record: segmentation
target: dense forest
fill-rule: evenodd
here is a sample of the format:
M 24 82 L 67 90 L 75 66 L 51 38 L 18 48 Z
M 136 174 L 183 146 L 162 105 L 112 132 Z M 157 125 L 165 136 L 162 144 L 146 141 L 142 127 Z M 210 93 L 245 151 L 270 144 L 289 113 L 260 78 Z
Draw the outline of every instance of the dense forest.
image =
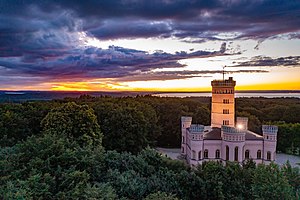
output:
M 180 161 L 171 160 L 158 154 L 152 147 L 180 147 L 180 117 L 184 115 L 193 117 L 193 123 L 210 125 L 210 98 L 167 98 L 148 96 L 124 97 L 115 98 L 106 96 L 94 97 L 84 95 L 79 98 L 66 98 L 62 100 L 57 100 L 41 102 L 9 103 L 0 104 L 0 132 L 1 136 L 0 167 L 0 191 L 3 199 L 298 199 L 300 194 L 300 175 L 299 168 L 292 168 L 288 163 L 282 167 L 272 164 L 268 166 L 262 165 L 257 166 L 250 160 L 242 165 L 230 162 L 225 165 L 214 162 L 209 162 L 195 168 L 191 168 Z M 299 155 L 300 141 L 300 99 L 294 98 L 280 98 L 276 99 L 256 98 L 237 98 L 236 103 L 237 116 L 244 116 L 249 118 L 249 129 L 259 133 L 261 124 L 266 123 L 271 123 L 279 126 L 277 151 Z

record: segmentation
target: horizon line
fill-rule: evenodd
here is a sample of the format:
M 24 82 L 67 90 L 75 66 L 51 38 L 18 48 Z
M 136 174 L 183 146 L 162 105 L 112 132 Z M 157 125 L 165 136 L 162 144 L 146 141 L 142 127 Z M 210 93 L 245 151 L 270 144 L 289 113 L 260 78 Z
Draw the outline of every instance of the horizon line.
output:
M 169 90 L 163 91 L 155 91 L 151 90 L 139 91 L 130 90 L 132 91 L 126 90 L 113 90 L 109 91 L 91 90 L 0 90 L 0 92 L 59 92 L 57 93 L 65 92 L 78 93 L 82 92 L 82 93 L 86 92 L 91 93 L 95 92 L 110 93 L 211 93 L 211 90 L 197 91 L 179 91 L 181 90 L 175 91 L 167 91 Z M 235 93 L 256 93 L 254 92 L 261 93 L 273 93 L 271 92 L 278 93 L 299 93 L 300 91 L 300 90 L 235 90 Z

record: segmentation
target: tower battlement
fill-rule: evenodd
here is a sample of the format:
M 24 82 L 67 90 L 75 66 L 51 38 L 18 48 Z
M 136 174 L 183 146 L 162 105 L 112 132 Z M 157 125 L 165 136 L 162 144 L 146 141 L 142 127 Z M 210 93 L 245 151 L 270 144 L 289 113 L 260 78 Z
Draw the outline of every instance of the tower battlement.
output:
M 190 133 L 194 133 L 192 134 L 199 133 L 203 133 L 205 126 L 204 125 L 196 124 L 192 124 L 188 129 Z
M 216 87 L 234 87 L 236 85 L 236 81 L 234 81 L 232 77 L 229 77 L 229 79 L 221 80 L 215 80 L 211 81 L 211 86 Z
M 274 125 L 263 125 L 262 128 L 263 134 L 277 134 L 278 130 L 278 127 Z
M 224 126 L 222 126 L 221 129 L 223 133 L 231 134 L 244 133 L 245 133 L 245 130 L 241 129 L 238 129 L 234 127 Z
M 192 121 L 192 117 L 182 116 L 181 119 L 182 122 L 191 122 Z

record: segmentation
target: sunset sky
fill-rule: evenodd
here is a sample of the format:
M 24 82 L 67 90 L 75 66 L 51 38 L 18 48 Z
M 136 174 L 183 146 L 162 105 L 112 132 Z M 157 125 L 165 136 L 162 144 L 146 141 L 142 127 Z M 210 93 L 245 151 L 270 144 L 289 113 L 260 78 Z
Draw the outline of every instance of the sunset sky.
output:
M 0 0 L 0 90 L 69 90 L 84 91 L 88 90 L 103 91 L 210 91 L 210 80 L 222 78 L 222 68 L 227 65 L 225 77 L 232 76 L 237 82 L 237 90 L 300 90 L 300 0 L 294 0 L 177 0 L 121 0 L 86 1 L 66 0 L 49 1 Z

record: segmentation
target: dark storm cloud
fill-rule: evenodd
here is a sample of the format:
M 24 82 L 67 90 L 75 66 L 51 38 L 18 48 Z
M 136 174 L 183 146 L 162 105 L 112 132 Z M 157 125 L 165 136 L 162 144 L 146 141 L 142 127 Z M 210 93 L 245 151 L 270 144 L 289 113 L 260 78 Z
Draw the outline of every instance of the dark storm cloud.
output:
M 230 67 L 257 67 L 264 66 L 262 67 L 273 66 L 285 66 L 296 67 L 300 67 L 300 56 L 294 56 L 284 57 L 274 58 L 262 56 L 255 56 L 257 57 L 253 57 L 250 61 L 240 62 L 234 63 L 235 65 Z
M 239 33 L 231 37 L 244 39 L 251 38 L 264 38 L 273 37 L 281 34 L 295 32 L 299 31 L 300 17 L 300 2 L 289 0 L 243 0 L 239 1 L 221 0 L 204 0 L 192 1 L 180 0 L 176 1 L 162 0 L 140 1 L 131 0 L 89 1 L 70 0 L 52 1 L 5 1 L 1 0 L 0 6 L 4 17 L 9 17 L 8 21 L 11 25 L 18 23 L 18 19 L 25 18 L 29 24 L 26 30 L 36 29 L 35 24 L 31 24 L 30 21 L 39 19 L 50 27 L 68 27 L 69 30 L 79 30 L 76 25 L 77 21 L 81 21 L 80 29 L 100 39 L 163 37 L 194 38 L 196 42 L 200 38 L 205 40 L 220 39 L 219 34 L 224 32 Z M 63 14 L 71 16 L 68 18 L 60 16 Z M 50 20 L 58 18 L 59 16 L 59 20 Z
M 60 6 L 72 10 L 77 17 L 81 19 L 89 19 L 83 24 L 83 29 L 99 39 L 131 38 L 142 37 L 140 38 L 155 37 L 176 37 L 185 41 L 192 42 L 214 40 L 222 40 L 219 34 L 226 32 L 233 34 L 228 38 L 235 39 L 262 39 L 276 37 L 282 34 L 295 32 L 299 32 L 300 16 L 300 1 L 280 1 L 276 0 L 258 1 L 248 0 L 250 1 L 202 1 L 115 1 L 104 3 L 94 3 L 89 4 L 84 2 L 85 5 L 81 6 L 80 2 L 74 3 L 64 2 Z
M 26 54 L 21 57 L 9 57 L 0 59 L 0 65 L 2 70 L 8 75 L 16 75 L 24 76 L 28 75 L 35 77 L 43 77 L 45 81 L 62 80 L 75 80 L 79 81 L 88 78 L 96 79 L 97 78 L 118 78 L 145 73 L 151 72 L 152 70 L 164 68 L 183 68 L 185 65 L 179 63 L 178 60 L 190 58 L 197 58 L 218 56 L 225 55 L 226 44 L 222 44 L 220 50 L 212 52 L 204 51 L 196 51 L 191 53 L 183 52 L 177 52 L 173 54 L 158 51 L 152 54 L 142 51 L 114 46 L 111 46 L 107 49 L 103 49 L 92 47 L 86 48 L 83 50 L 78 50 L 78 49 L 67 51 L 62 56 L 57 54 L 55 58 L 44 59 L 33 57 L 29 57 Z
M 265 39 L 278 37 L 282 34 L 288 34 L 290 38 L 299 38 L 300 10 L 300 1 L 272 0 L 244 0 L 240 1 L 222 0 L 203 0 L 193 1 L 179 0 L 175 1 L 165 0 L 138 1 L 134 0 L 85 1 L 71 0 L 51 1 L 53 0 L 38 1 L 30 0 L 26 1 L 20 0 L 0 0 L 0 63 L 1 73 L 17 77 L 39 77 L 45 81 L 56 80 L 83 80 L 87 78 L 121 78 L 150 72 L 155 69 L 185 67 L 177 61 L 182 59 L 221 56 L 226 54 L 226 43 L 222 45 L 219 51 L 196 51 L 191 53 L 179 52 L 172 54 L 159 51 L 151 54 L 143 51 L 118 47 L 111 47 L 107 49 L 90 48 L 82 46 L 81 33 L 103 40 L 126 38 L 177 38 L 187 42 L 203 42 L 211 40 L 222 42 L 228 39 L 246 39 L 253 38 L 261 41 Z M 159 74 L 163 77 L 171 79 L 175 77 L 189 77 L 200 76 L 200 74 L 190 74 L 180 75 L 176 74 Z M 1 79 L 1 84 L 8 79 Z M 259 61 L 255 61 L 258 66 Z M 243 63 L 245 67 L 247 63 Z
M 213 74 L 222 74 L 223 72 L 224 71 L 216 70 L 204 70 L 200 71 L 160 71 L 144 73 L 132 74 L 131 76 L 121 77 L 123 78 L 118 78 L 117 81 L 139 81 L 144 80 L 142 81 L 153 80 L 168 80 L 185 79 L 199 77 L 212 77 Z M 266 73 L 269 71 L 263 70 L 234 70 L 232 71 L 226 71 L 226 74 L 241 73 Z

